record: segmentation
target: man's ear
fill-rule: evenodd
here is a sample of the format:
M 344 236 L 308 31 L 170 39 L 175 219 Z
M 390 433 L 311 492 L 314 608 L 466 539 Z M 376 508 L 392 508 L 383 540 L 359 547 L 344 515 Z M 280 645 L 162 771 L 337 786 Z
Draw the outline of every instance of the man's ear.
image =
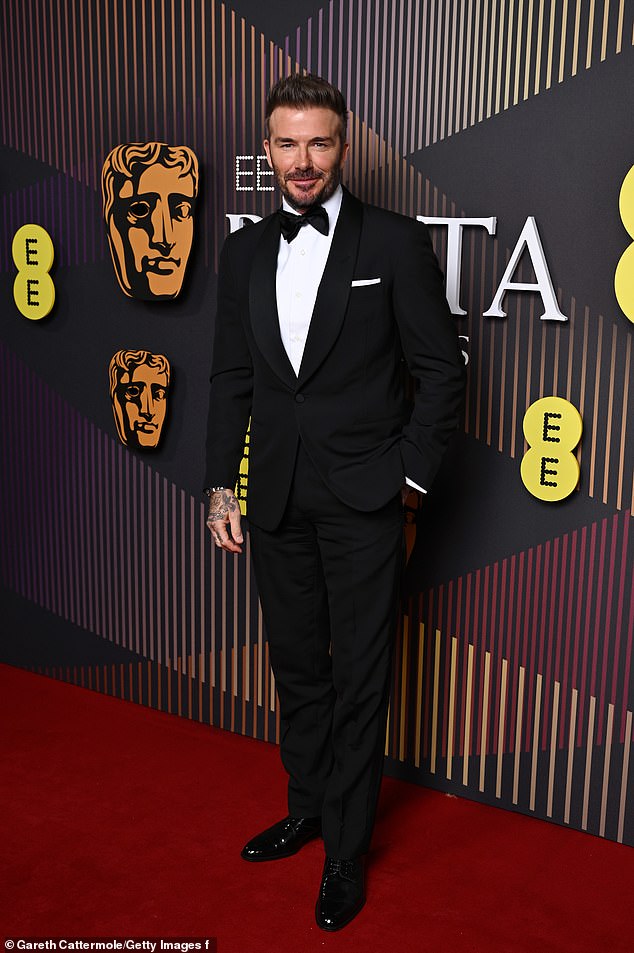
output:
M 263 142 L 263 146 L 265 151 L 267 162 L 269 168 L 273 169 L 273 166 L 271 158 L 270 149 L 270 140 L 266 139 Z

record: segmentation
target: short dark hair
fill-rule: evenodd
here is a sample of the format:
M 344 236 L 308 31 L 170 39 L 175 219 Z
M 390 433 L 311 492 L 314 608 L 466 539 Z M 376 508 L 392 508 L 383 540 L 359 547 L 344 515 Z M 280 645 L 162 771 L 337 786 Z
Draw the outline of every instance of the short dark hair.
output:
M 321 77 L 311 74 L 304 74 L 295 73 L 278 81 L 271 89 L 267 97 L 265 118 L 266 122 L 266 134 L 269 135 L 269 119 L 275 108 L 285 106 L 297 108 L 313 108 L 317 107 L 326 108 L 336 113 L 340 119 L 342 143 L 345 140 L 348 114 L 347 107 L 343 95 L 339 89 Z

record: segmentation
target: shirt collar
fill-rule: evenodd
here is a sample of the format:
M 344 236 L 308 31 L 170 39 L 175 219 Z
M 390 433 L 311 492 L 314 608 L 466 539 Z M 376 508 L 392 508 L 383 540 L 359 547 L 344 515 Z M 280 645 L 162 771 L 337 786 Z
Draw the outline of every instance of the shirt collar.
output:
M 343 196 L 342 186 L 340 184 L 333 195 L 325 202 L 321 203 L 328 214 L 329 224 L 329 233 L 331 233 L 337 222 L 342 202 Z M 299 214 L 288 202 L 285 197 L 282 197 L 282 207 L 292 214 Z

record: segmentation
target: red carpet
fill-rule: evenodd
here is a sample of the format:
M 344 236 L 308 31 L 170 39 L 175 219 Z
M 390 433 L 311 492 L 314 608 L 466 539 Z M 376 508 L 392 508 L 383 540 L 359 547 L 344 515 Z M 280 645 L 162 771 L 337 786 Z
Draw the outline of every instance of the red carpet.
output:
M 313 908 L 323 861 L 323 846 L 313 842 L 294 858 L 267 865 L 246 865 L 238 855 L 244 840 L 285 813 L 285 783 L 277 748 L 1 665 L 3 882 L 0 886 L 1 936 L 218 936 L 218 953 L 307 953 L 318 950 L 369 953 L 627 953 L 634 951 L 634 850 L 591 836 L 387 779 L 384 785 L 368 878 L 368 902 L 357 920 L 340 934 L 323 934 L 313 922 Z

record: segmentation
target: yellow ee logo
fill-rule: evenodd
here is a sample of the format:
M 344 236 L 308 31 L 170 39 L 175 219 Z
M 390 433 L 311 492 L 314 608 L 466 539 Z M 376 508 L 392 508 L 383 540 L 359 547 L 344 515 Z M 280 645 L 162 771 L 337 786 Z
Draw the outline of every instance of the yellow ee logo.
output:
M 628 319 L 634 323 L 634 243 L 628 246 L 619 261 L 616 269 L 614 281 L 616 298 L 621 309 Z M 620 215 L 624 226 L 629 235 L 634 239 L 634 165 L 626 175 L 621 188 L 619 200 Z
M 538 499 L 549 502 L 559 501 L 570 495 L 577 487 L 580 470 L 578 462 L 572 451 L 578 444 L 582 431 L 582 418 L 577 409 L 565 399 L 553 395 L 536 401 L 527 409 L 523 423 L 523 431 L 530 448 L 523 458 L 520 469 L 522 480 L 528 491 Z
M 13 292 L 16 305 L 21 314 L 32 320 L 38 320 L 49 314 L 55 301 L 55 287 L 49 273 L 54 257 L 54 249 L 52 240 L 44 228 L 35 224 L 25 224 L 15 234 L 12 245 L 12 258 L 19 272 L 14 281 Z

